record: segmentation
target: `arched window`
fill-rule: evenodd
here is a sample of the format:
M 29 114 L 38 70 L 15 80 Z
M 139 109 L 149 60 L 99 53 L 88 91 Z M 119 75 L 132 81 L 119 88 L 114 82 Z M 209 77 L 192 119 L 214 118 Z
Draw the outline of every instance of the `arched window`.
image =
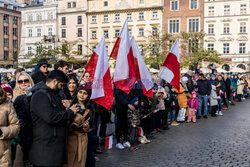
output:
M 222 69 L 223 69 L 227 71 L 231 70 L 230 69 L 230 66 L 226 64 L 225 63 L 222 67 Z
M 237 67 L 242 69 L 245 70 L 246 70 L 246 66 L 243 64 L 238 64 Z

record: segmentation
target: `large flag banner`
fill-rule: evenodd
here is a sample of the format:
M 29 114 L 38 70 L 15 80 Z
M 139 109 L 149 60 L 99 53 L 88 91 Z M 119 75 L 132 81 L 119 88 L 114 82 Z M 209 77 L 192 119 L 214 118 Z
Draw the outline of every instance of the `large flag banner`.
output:
M 92 93 L 90 99 L 93 101 L 109 110 L 110 109 L 112 105 L 114 100 L 113 93 L 112 83 L 107 53 L 106 50 L 105 37 L 103 37 L 101 41 L 98 45 L 85 68 L 87 72 L 89 72 L 90 75 L 93 79 L 92 89 Z
M 159 72 L 159 77 L 165 80 L 171 84 L 173 86 L 179 91 L 180 89 L 180 64 L 179 47 L 179 43 L 178 39 L 177 39 L 174 44 L 167 56 L 162 66 L 162 69 L 160 73 Z
M 152 98 L 153 94 L 152 88 L 154 87 L 154 82 L 151 75 L 149 70 L 145 63 L 138 47 L 136 41 L 134 37 L 132 37 L 131 42 L 132 49 L 134 58 L 136 59 L 134 61 L 135 65 L 136 75 L 137 81 L 140 81 L 142 85 L 143 92 L 145 96 L 150 97 Z
M 113 81 L 115 86 L 128 94 L 133 87 L 136 81 L 136 70 L 135 70 L 133 53 L 129 36 L 128 28 L 128 24 L 127 20 L 126 20 L 123 26 L 122 31 L 120 37 L 120 45 L 118 46 L 113 46 L 118 50 L 116 60 L 116 65 L 114 73 Z

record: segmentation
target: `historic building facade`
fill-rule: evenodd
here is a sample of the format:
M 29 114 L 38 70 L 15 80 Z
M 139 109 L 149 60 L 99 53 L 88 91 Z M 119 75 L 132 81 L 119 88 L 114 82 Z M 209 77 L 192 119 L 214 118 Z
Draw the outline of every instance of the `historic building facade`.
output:
M 45 46 L 51 49 L 55 48 L 57 45 L 58 38 L 57 27 L 57 18 L 56 14 L 57 10 L 57 0 L 46 0 L 42 3 L 36 4 L 26 6 L 22 8 L 21 7 L 22 23 L 21 41 L 20 54 L 18 61 L 20 63 L 24 63 L 29 62 L 31 58 L 35 55 L 40 54 L 38 53 L 40 45 L 37 43 L 41 43 Z
M 222 65 L 222 68 L 228 70 L 237 67 L 248 70 L 249 66 L 250 48 L 250 0 L 216 0 L 212 1 L 210 0 L 206 0 L 204 3 L 205 12 L 204 15 L 204 28 L 206 35 L 204 43 L 204 47 L 209 50 L 216 50 L 222 55 L 221 57 L 227 64 Z
M 57 20 L 58 26 L 58 35 L 60 43 L 60 44 L 66 41 L 70 42 L 70 43 L 75 46 L 71 50 L 76 52 L 78 53 L 74 54 L 76 59 L 82 59 L 85 54 L 86 56 L 88 50 L 87 45 L 87 19 L 86 15 L 87 5 L 87 0 L 58 0 Z
M 159 32 L 162 32 L 163 25 L 162 21 L 163 13 L 163 0 L 88 0 L 88 8 L 87 12 L 88 26 L 88 47 L 90 48 L 89 53 L 91 53 L 91 50 L 95 48 L 95 47 L 104 35 L 105 35 L 108 55 L 110 54 L 121 29 L 126 18 L 128 19 L 128 24 L 130 36 L 135 36 L 138 46 L 142 49 L 147 41 L 149 35 Z
M 6 0 L 1 0 L 0 3 L 0 65 L 12 65 L 16 63 L 19 52 L 20 41 L 21 33 L 21 19 L 20 4 L 14 1 Z

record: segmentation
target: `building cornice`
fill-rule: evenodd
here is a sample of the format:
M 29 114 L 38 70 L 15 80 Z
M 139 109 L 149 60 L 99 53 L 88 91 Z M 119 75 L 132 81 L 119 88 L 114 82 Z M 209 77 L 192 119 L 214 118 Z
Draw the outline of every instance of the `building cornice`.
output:
M 30 6 L 29 5 L 25 7 L 21 7 L 21 9 L 20 7 L 21 11 L 35 10 L 37 8 L 38 9 L 51 8 L 56 7 L 57 9 L 58 5 L 57 4 L 53 4 L 51 5 L 44 5 Z
M 86 13 L 88 11 L 84 10 L 77 10 L 77 11 L 63 12 L 58 12 L 57 15 L 71 14 L 80 13 Z
M 231 15 L 223 16 L 225 15 L 221 16 L 205 16 L 204 19 L 209 18 L 226 18 L 239 17 L 249 17 L 250 15 L 250 14 L 245 14 L 247 15 Z
M 90 12 L 86 12 L 87 15 L 101 14 L 106 13 L 104 14 L 109 13 L 124 13 L 138 11 L 142 12 L 144 10 L 153 10 L 157 9 L 159 10 L 163 10 L 163 6 L 160 6 L 156 7 L 152 7 L 142 8 L 126 9 L 112 10 L 100 11 Z
M 5 13 L 4 11 L 10 12 L 11 13 L 21 14 L 21 12 L 20 11 L 16 11 L 11 9 L 7 9 L 8 8 L 0 7 L 0 10 L 1 12 L 0 13 Z M 3 12 L 2 11 L 3 11 Z

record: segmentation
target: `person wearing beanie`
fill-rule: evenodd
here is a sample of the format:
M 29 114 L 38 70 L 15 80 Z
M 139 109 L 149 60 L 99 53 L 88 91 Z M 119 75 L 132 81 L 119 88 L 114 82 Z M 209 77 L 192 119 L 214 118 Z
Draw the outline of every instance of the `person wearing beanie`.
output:
M 5 82 L 4 81 L 1 83 L 1 87 L 5 92 L 7 96 L 7 101 L 12 101 L 13 95 L 13 90 L 11 86 Z
M 39 61 L 37 65 L 38 71 L 33 74 L 31 75 L 33 76 L 31 76 L 34 82 L 34 84 L 36 84 L 40 82 L 41 81 L 43 81 L 45 83 L 49 72 L 48 71 L 48 67 L 49 69 L 50 65 L 46 59 L 43 59 L 39 60 Z
M 192 94 L 192 98 L 189 99 L 188 102 L 189 107 L 188 118 L 187 122 L 189 122 L 193 121 L 195 124 L 196 120 L 196 113 L 198 109 L 199 105 L 199 103 L 197 98 L 197 94 L 193 89 Z

